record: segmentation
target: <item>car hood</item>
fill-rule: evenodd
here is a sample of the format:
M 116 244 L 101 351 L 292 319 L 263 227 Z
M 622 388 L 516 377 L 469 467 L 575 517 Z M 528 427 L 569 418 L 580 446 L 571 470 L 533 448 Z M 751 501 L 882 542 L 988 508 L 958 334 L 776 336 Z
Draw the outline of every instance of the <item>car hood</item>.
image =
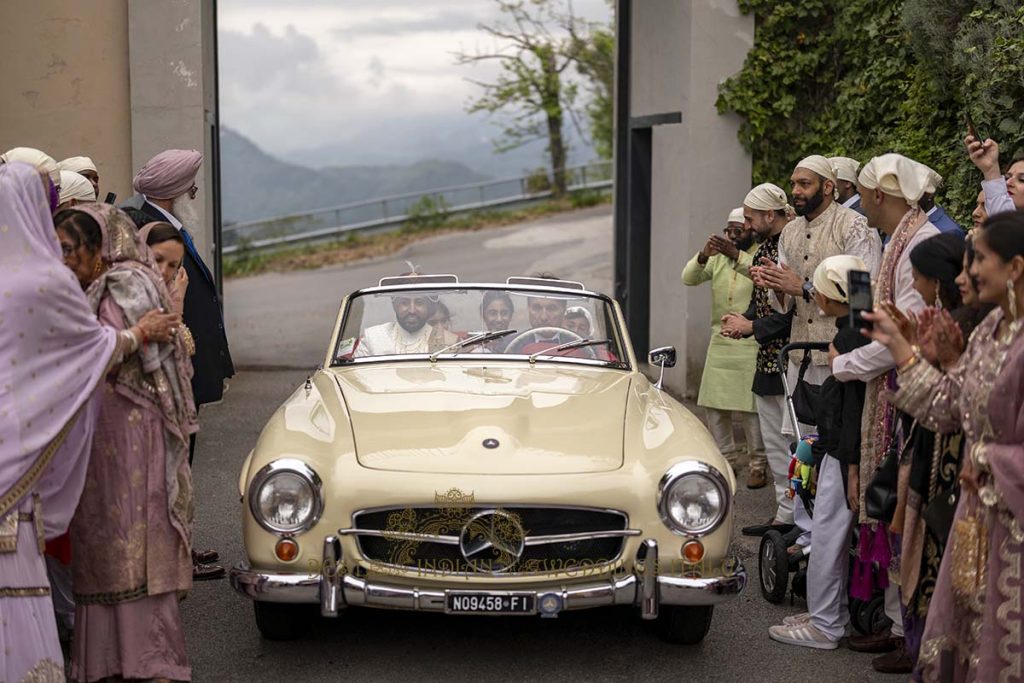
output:
M 385 470 L 430 473 L 475 474 L 547 474 L 600 472 L 618 469 L 623 463 L 623 424 L 630 380 L 630 373 L 603 368 L 547 364 L 467 364 L 444 361 L 434 364 L 368 365 L 337 368 L 334 373 L 349 411 L 358 460 L 364 467 Z

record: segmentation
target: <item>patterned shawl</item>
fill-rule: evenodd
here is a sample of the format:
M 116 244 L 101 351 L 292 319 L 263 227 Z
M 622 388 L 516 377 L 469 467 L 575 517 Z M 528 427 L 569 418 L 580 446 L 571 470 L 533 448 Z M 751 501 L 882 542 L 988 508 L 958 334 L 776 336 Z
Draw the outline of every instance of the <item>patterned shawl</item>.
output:
M 66 458 L 52 458 L 48 466 L 40 457 L 46 447 L 79 412 L 101 382 L 115 347 L 115 332 L 99 324 L 72 272 L 64 265 L 40 175 L 32 166 L 18 162 L 0 164 L 0 517 L 37 484 L 45 470 L 59 479 L 75 465 Z M 91 428 L 66 437 L 64 454 L 88 451 L 82 439 L 91 438 Z
M 896 411 L 894 407 L 886 398 L 895 387 L 895 368 L 867 382 L 862 420 L 862 439 L 860 473 L 861 497 L 873 478 L 878 465 L 891 445 Z M 906 213 L 899 223 L 883 254 L 882 263 L 873 293 L 875 304 L 894 301 L 897 266 L 911 238 L 927 221 L 927 215 L 915 206 Z M 866 516 L 865 507 L 861 504 L 860 519 L 862 523 L 872 521 Z
M 171 343 L 150 343 L 123 363 L 117 374 L 115 390 L 128 399 L 161 415 L 163 419 L 166 456 L 166 481 L 169 511 L 172 522 L 187 544 L 190 544 L 193 509 L 191 488 L 184 479 L 182 464 L 188 459 L 189 435 L 197 431 L 197 416 L 190 383 L 192 366 L 181 337 L 177 335 Z M 157 308 L 171 310 L 170 300 L 165 284 L 156 269 L 151 252 L 146 244 L 138 239 L 134 222 L 123 212 L 109 204 L 80 204 L 74 208 L 88 214 L 99 223 L 103 235 L 102 258 L 108 269 L 90 285 L 85 295 L 97 313 L 103 297 L 110 296 L 121 309 L 129 326 L 136 324 L 145 313 Z

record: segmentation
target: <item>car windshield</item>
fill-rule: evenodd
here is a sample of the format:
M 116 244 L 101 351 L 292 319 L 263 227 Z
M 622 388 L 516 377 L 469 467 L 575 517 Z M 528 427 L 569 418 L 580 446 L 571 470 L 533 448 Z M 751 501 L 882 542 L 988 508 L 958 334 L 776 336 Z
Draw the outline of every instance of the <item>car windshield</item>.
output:
M 499 354 L 508 358 L 541 361 L 600 363 L 617 367 L 628 367 L 613 309 L 605 298 L 582 292 L 548 291 L 528 291 L 506 288 L 464 287 L 409 289 L 364 292 L 350 298 L 334 354 L 334 364 L 352 363 L 367 359 L 402 356 L 438 361 L 470 357 L 474 354 Z

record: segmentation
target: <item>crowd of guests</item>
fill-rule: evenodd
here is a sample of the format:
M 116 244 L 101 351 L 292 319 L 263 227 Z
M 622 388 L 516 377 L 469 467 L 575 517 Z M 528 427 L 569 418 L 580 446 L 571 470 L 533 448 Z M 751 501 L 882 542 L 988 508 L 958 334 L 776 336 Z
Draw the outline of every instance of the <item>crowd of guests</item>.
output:
M 967 152 L 984 177 L 970 229 L 963 230 L 933 201 L 942 179 L 929 167 L 899 154 L 883 154 L 860 166 L 854 158 L 811 156 L 798 163 L 792 174 L 792 204 L 781 187 L 758 184 L 729 216 L 724 236 L 712 236 L 681 272 L 685 285 L 713 284 L 712 336 L 698 403 L 705 408 L 710 431 L 735 469 L 743 464 L 732 434 L 735 421 L 743 425 L 749 456 L 747 487 L 764 487 L 770 471 L 776 494 L 776 511 L 766 522 L 742 529 L 745 535 L 795 531 L 793 553 L 807 546 L 807 611 L 768 629 L 773 641 L 829 651 L 846 638 L 850 649 L 879 654 L 871 663 L 878 672 L 912 673 L 916 681 L 1018 681 L 1023 674 L 1021 553 L 1024 548 L 1024 309 L 1024 159 L 1016 159 L 1001 173 L 997 143 L 966 137 Z M 867 599 L 883 588 L 890 627 L 881 633 L 855 637 L 850 631 L 849 597 Z M 790 487 L 791 443 L 799 433 L 813 458 L 813 510 Z M 870 272 L 874 308 L 851 325 L 850 272 Z M 800 354 L 789 354 L 788 367 L 779 367 L 779 351 L 789 342 L 817 342 L 828 347 L 801 363 Z M 782 372 L 794 399 L 804 396 L 804 411 L 788 415 Z
M 195 179 L 203 157 L 193 150 L 169 150 L 156 155 L 139 170 L 132 183 L 137 194 L 124 209 L 99 201 L 100 174 L 88 156 L 57 161 L 40 150 L 16 147 L 0 157 L 0 484 L 0 681 L 65 681 L 65 658 L 61 641 L 69 642 L 71 678 L 77 681 L 125 680 L 190 681 L 191 676 L 179 606 L 194 580 L 224 576 L 215 552 L 193 550 L 193 461 L 199 406 L 221 400 L 225 379 L 233 374 L 215 281 L 196 248 L 190 230 L 199 227 Z

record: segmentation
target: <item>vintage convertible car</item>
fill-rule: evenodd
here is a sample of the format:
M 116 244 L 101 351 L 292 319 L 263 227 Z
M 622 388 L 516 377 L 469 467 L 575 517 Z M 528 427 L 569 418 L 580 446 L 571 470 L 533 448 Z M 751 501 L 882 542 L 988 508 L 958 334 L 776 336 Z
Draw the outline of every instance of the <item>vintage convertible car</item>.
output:
M 640 372 L 617 303 L 574 282 L 512 278 L 505 284 L 466 284 L 449 275 L 382 279 L 379 286 L 352 293 L 342 304 L 324 364 L 274 413 L 242 468 L 239 483 L 247 559 L 230 570 L 231 586 L 254 601 L 257 627 L 266 639 L 296 638 L 309 626 L 311 605 L 330 618 L 356 606 L 445 613 L 556 616 L 563 610 L 633 604 L 670 642 L 699 643 L 709 630 L 714 605 L 740 594 L 748 578 L 739 560 L 729 555 L 735 477 L 702 423 Z M 675 350 L 666 346 L 649 354 L 654 370 L 674 364 Z

